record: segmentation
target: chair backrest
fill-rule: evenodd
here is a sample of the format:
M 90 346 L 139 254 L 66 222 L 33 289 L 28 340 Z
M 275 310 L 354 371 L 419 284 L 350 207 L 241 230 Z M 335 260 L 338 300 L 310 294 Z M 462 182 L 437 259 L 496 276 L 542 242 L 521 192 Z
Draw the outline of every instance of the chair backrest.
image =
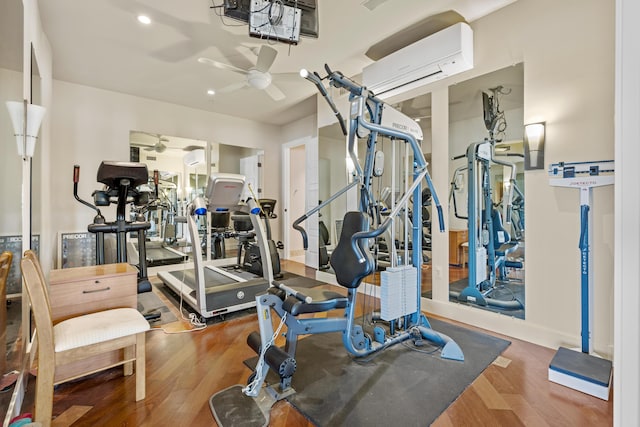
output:
M 358 211 L 346 212 L 343 222 L 342 229 L 338 243 L 333 252 L 330 259 L 330 263 L 336 275 L 336 278 L 339 284 L 347 288 L 357 288 L 365 277 L 372 273 L 374 269 L 374 265 L 372 257 L 366 247 L 368 239 L 362 239 L 357 241 L 355 248 L 351 243 L 351 237 L 357 232 L 369 230 L 368 220 L 364 213 Z
M 50 302 L 49 291 L 44 273 L 43 272 L 38 258 L 36 254 L 33 250 L 27 250 L 24 252 L 24 256 L 31 260 L 35 267 L 39 277 L 41 281 L 44 285 L 44 291 L 47 303 L 47 305 L 51 306 Z
M 8 251 L 4 251 L 0 256 L 0 289 L 6 289 L 6 283 L 10 269 L 13 256 L 12 252 Z
M 11 265 L 13 254 L 8 251 L 4 251 L 0 256 L 0 353 L 0 373 L 5 372 L 6 366 L 6 327 L 7 323 L 6 308 L 6 284 Z
M 39 358 L 44 357 L 54 357 L 54 346 L 52 316 L 49 301 L 48 293 L 39 262 L 33 253 L 25 254 L 20 263 L 23 277 L 32 308 L 38 339 Z

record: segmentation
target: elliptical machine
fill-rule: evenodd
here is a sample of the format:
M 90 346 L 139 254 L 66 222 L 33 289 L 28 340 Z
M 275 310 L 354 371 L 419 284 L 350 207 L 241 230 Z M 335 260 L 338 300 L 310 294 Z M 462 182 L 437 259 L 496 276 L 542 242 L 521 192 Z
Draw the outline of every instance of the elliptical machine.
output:
M 149 292 L 152 288 L 147 275 L 145 231 L 151 227 L 150 223 L 145 221 L 127 221 L 125 216 L 126 206 L 130 202 L 140 207 L 148 203 L 148 192 L 140 192 L 137 187 L 148 182 L 148 173 L 147 166 L 142 163 L 103 161 L 98 168 L 97 181 L 107 186 L 104 190 L 97 190 L 92 193 L 94 204 L 82 200 L 78 195 L 78 186 L 80 170 L 80 165 L 74 165 L 74 197 L 81 203 L 97 212 L 92 223 L 87 228 L 89 232 L 96 234 L 96 265 L 105 264 L 105 234 L 116 234 L 116 263 L 127 263 L 126 233 L 137 232 L 139 257 L 138 272 L 138 293 Z M 117 205 L 116 221 L 107 222 L 97 206 L 108 206 L 113 203 Z
M 240 243 L 238 249 L 237 262 L 240 267 L 250 272 L 259 276 L 263 276 L 263 261 L 261 257 L 260 250 L 254 239 L 256 233 L 250 232 L 253 228 L 250 222 L 249 215 L 235 212 L 231 217 Z M 270 224 L 270 219 L 274 219 L 278 217 L 274 212 L 276 203 L 276 199 L 257 199 L 257 203 L 260 208 L 260 216 L 264 221 L 269 255 L 273 270 L 274 278 L 282 278 L 281 268 L 279 255 L 277 249 L 283 249 L 282 242 L 273 242 Z M 244 248 L 244 257 L 241 256 Z

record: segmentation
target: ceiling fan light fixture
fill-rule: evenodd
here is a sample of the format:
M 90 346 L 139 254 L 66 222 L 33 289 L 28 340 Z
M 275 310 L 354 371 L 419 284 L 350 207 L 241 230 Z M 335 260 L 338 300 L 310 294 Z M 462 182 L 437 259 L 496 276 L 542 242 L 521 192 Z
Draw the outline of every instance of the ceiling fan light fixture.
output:
M 149 25 L 151 23 L 151 19 L 148 16 L 144 15 L 138 15 L 137 18 L 137 20 L 141 23 L 145 25 Z
M 261 72 L 257 70 L 250 70 L 247 79 L 248 83 L 253 87 L 262 90 L 269 86 L 271 83 L 271 77 L 269 73 Z

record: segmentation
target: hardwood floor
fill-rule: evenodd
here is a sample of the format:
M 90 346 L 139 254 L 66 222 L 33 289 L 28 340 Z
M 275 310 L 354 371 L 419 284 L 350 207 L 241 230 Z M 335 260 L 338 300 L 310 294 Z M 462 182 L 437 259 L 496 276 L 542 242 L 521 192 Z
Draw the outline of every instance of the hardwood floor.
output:
M 146 352 L 147 383 L 145 400 L 135 403 L 135 377 L 122 377 L 120 369 L 115 369 L 80 380 L 58 386 L 54 395 L 54 426 L 214 426 L 215 422 L 210 412 L 208 400 L 213 393 L 235 384 L 244 384 L 250 372 L 241 362 L 255 353 L 245 344 L 246 336 L 258 326 L 255 312 L 250 311 L 242 315 L 233 315 L 223 322 L 211 322 L 205 330 L 186 333 L 190 326 L 184 321 L 165 326 L 165 330 L 181 333 L 166 333 L 159 329 L 147 332 Z M 547 367 L 554 354 L 553 350 L 506 337 L 512 343 L 498 359 L 484 371 L 436 421 L 434 426 L 603 426 L 612 425 L 613 404 L 563 387 L 547 381 Z M 310 426 L 309 422 L 286 402 L 279 402 L 272 411 L 270 426 Z M 283 269 L 298 274 L 314 275 L 314 271 L 300 264 L 283 261 Z M 33 376 L 22 412 L 31 411 L 33 384 Z

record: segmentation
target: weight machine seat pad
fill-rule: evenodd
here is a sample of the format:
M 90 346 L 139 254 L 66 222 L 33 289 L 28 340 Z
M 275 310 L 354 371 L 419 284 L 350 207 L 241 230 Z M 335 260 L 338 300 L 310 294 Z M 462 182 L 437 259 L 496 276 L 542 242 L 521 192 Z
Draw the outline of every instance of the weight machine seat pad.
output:
M 113 188 L 120 185 L 120 180 L 125 179 L 129 179 L 131 182 L 130 187 L 134 188 L 147 183 L 149 178 L 146 164 L 140 163 L 113 161 L 102 161 L 98 169 L 97 176 L 97 181 L 111 188 Z
M 520 245 L 516 242 L 511 242 L 513 243 L 508 243 L 504 244 L 497 248 L 495 252 L 497 257 L 498 256 L 503 257 L 511 253 L 516 250 L 519 246 Z
M 357 288 L 363 279 L 374 271 L 374 265 L 373 260 L 366 247 L 368 239 L 362 239 L 358 240 L 355 249 L 351 244 L 351 238 L 355 233 L 369 230 L 368 220 L 365 214 L 359 211 L 352 211 L 346 213 L 344 217 L 342 231 L 338 243 L 331 256 L 330 263 L 336 275 L 337 282 L 341 285 L 347 288 Z
M 345 308 L 348 301 L 347 297 L 334 291 L 319 289 L 305 289 L 304 294 L 312 298 L 312 303 L 306 303 L 291 295 L 284 299 L 283 306 L 282 306 L 284 310 L 294 316 L 305 313 L 312 313 L 323 312 L 335 309 Z

